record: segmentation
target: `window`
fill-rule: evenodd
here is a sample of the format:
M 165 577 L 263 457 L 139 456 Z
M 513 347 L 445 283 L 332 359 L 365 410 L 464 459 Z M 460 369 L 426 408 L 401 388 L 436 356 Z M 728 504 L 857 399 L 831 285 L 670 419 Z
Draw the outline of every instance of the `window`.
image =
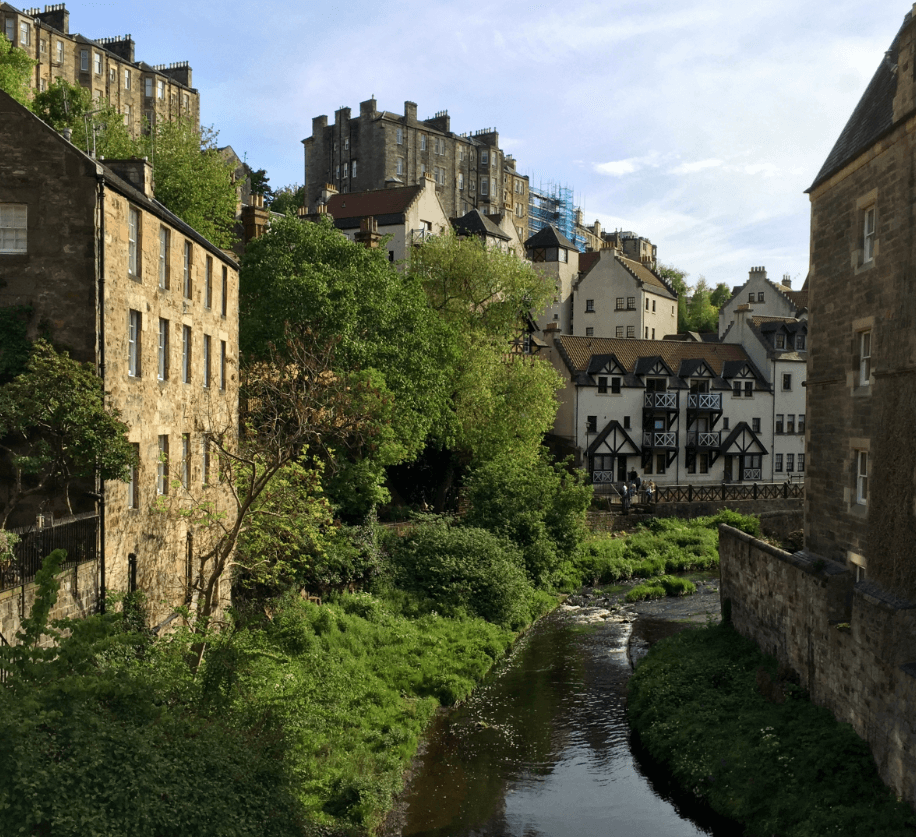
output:
M 169 374 L 169 321 L 160 317 L 159 322 L 158 361 L 158 380 L 163 381 L 168 380 Z
M 594 313 L 595 309 L 594 306 L 594 299 L 586 299 L 586 303 L 585 310 L 586 313 Z
M 635 302 L 635 297 L 627 297 L 627 310 L 635 310 L 636 307 Z
M 764 292 L 758 292 L 757 297 L 757 301 L 761 303 L 764 302 Z
M 226 341 L 220 341 L 220 383 L 219 387 L 221 391 L 225 391 L 226 387 L 226 360 L 227 346 Z
M 398 157 L 396 163 L 396 175 L 403 175 L 403 158 Z
M 15 41 L 15 19 L 11 17 L 6 19 L 5 23 L 6 35 L 7 39 L 12 43 L 16 42 Z
M 618 338 L 623 338 L 624 336 L 624 327 L 622 326 L 616 326 L 616 330 L 615 335 Z
M 191 326 L 185 325 L 182 328 L 182 382 L 186 384 L 191 384 L 191 364 L 192 342 Z
M 798 433 L 805 433 L 805 414 L 799 414 L 798 419 L 798 425 L 797 427 Z
M 458 187 L 459 191 L 463 191 L 464 189 L 464 177 L 463 173 L 459 173 L 458 176 Z
M 212 306 L 212 284 L 213 262 L 212 257 L 208 256 L 206 258 L 205 282 L 204 297 L 204 307 L 209 310 Z
M 170 232 L 167 228 L 161 227 L 159 237 L 159 289 L 169 289 L 169 254 Z
M 785 349 L 785 334 L 776 334 L 775 337 L 775 348 L 780 349 Z
M 752 418 L 752 430 L 755 432 L 760 432 L 761 428 L 761 422 L 759 417 L 754 417 L 756 418 Z
M 624 302 L 624 298 L 620 297 L 616 299 L 616 310 L 624 310 L 625 306 Z
M 783 454 L 779 453 L 774 455 L 774 468 L 775 472 L 780 473 L 783 471 Z
M 480 181 L 480 191 L 481 195 L 488 195 L 489 183 L 489 178 L 483 176 Z
M 403 128 L 398 127 L 396 131 L 396 141 L 398 145 L 403 145 Z
M 649 337 L 649 329 L 647 325 L 645 328 L 644 326 L 644 339 L 648 339 Z
M 205 334 L 203 338 L 203 389 L 209 389 L 211 381 L 211 336 Z
M 124 69 L 124 90 L 131 90 L 131 75 L 130 70 Z
M 586 433 L 597 433 L 597 416 L 587 416 L 586 427 Z
M 349 137 L 345 137 L 344 140 L 344 150 L 349 150 Z
M 349 173 L 348 175 L 349 169 L 348 163 L 345 162 L 343 165 L 343 179 L 348 179 Z
M 183 488 L 188 489 L 190 485 L 191 455 L 191 451 L 190 434 L 185 432 L 182 436 L 182 450 L 181 473 L 181 483 Z
M 805 454 L 801 453 L 798 456 L 798 461 L 797 463 L 799 472 L 804 472 L 805 468 Z
M 624 416 L 624 429 L 631 429 L 631 417 L 629 416 Z
M 867 263 L 873 261 L 874 257 L 875 231 L 875 206 L 873 205 L 863 210 L 863 263 Z
M 791 434 L 795 433 L 795 414 L 788 414 L 786 418 L 786 433 Z
M 804 334 L 797 334 L 795 340 L 795 348 L 798 350 L 804 350 L 806 341 Z
M 652 312 L 655 313 L 656 311 L 656 300 L 652 300 Z
M 488 166 L 488 151 L 484 150 L 480 152 L 480 162 L 481 166 Z
M 83 48 L 80 52 L 80 68 L 81 72 L 89 72 L 90 66 L 90 61 L 89 50 Z
M 149 77 L 144 79 L 145 85 L 145 96 L 148 98 L 152 98 L 153 94 L 153 79 Z
M 739 381 L 733 381 L 733 397 L 741 397 L 742 391 L 742 383 Z
M 754 385 L 753 381 L 744 381 L 744 393 L 745 397 L 753 397 Z
M 129 377 L 139 378 L 141 374 L 141 349 L 142 317 L 141 312 L 129 309 L 128 332 L 128 373 Z
M 870 381 L 871 367 L 871 330 L 859 332 L 858 341 L 859 368 L 858 381 L 860 386 L 869 385 Z
M 469 191 L 471 192 L 475 192 L 476 188 L 476 177 L 469 177 Z
M 47 81 L 45 78 L 41 78 L 39 83 L 40 85 L 40 91 L 43 92 L 47 90 Z
M 592 327 L 587 327 L 586 330 L 586 337 L 590 337 L 594 336 L 594 328 Z
M 130 444 L 133 454 L 133 460 L 130 466 L 129 471 L 127 506 L 130 509 L 139 509 L 139 444 L 135 443 Z
M 420 134 L 420 151 L 427 151 L 427 136 L 424 134 Z
M 158 78 L 157 83 L 157 99 L 162 100 L 166 97 L 164 97 L 165 87 L 164 80 Z
M 58 40 L 56 43 L 56 61 L 58 64 L 62 64 L 64 59 L 64 45 L 62 41 Z
M 4 254 L 21 253 L 27 253 L 27 204 L 0 203 L 0 253 Z
M 340 179 L 340 167 L 338 164 L 335 168 L 335 172 L 334 177 L 335 181 Z
M 616 376 L 611 378 L 611 392 L 614 394 L 620 394 L 621 388 L 621 378 Z
M 723 430 L 729 430 L 730 420 L 728 417 L 723 417 L 722 421 L 723 423 Z
M 775 434 L 783 434 L 784 418 L 784 414 L 776 414 L 775 419 Z
M 223 265 L 222 270 L 221 297 L 221 315 L 224 319 L 227 315 L 228 291 L 228 268 Z
M 203 434 L 201 441 L 201 477 L 202 485 L 206 487 L 209 483 L 210 463 L 210 441 L 207 435 Z
M 787 373 L 782 375 L 782 390 L 791 390 L 792 386 L 792 375 Z
M 666 461 L 667 457 L 665 453 L 659 453 L 656 457 L 656 468 L 655 473 L 660 475 L 665 474 L 667 462 Z
M 699 469 L 701 474 L 707 474 L 709 469 L 709 461 L 708 454 L 704 453 L 700 453 L 698 458 L 699 460 Z
M 627 338 L 635 338 L 635 326 L 627 326 Z
M 655 333 L 655 328 L 652 328 L 651 331 L 651 339 L 653 339 L 654 340 L 656 336 Z
M 607 376 L 598 376 L 598 394 L 606 394 L 608 391 L 608 380 Z
M 352 159 L 351 164 L 351 179 L 356 177 L 357 173 L 357 161 Z
M 749 303 L 754 303 L 755 299 L 755 295 L 752 291 L 748 296 L 749 296 Z
M 191 267 L 192 259 L 192 247 L 191 243 L 186 241 L 184 245 L 183 262 L 183 294 L 186 299 L 190 299 L 192 292 Z
M 786 453 L 786 472 L 794 472 L 794 454 L 790 453 Z
M 140 214 L 138 210 L 130 207 L 128 215 L 128 271 L 131 276 L 137 278 L 140 274 L 139 243 L 140 229 Z
M 26 21 L 22 21 L 20 24 L 20 31 L 19 46 L 24 47 L 30 45 L 30 24 Z
M 867 505 L 868 491 L 868 451 L 856 451 L 856 503 L 860 505 Z
M 649 311 L 650 305 L 650 301 L 647 296 L 645 303 L 645 310 L 648 311 Z
M 102 74 L 102 57 L 100 53 L 93 53 L 94 65 L 94 72 L 97 76 Z
M 157 488 L 157 495 L 168 495 L 168 490 L 169 464 L 168 460 L 169 452 L 169 439 L 168 435 L 158 435 L 158 442 Z

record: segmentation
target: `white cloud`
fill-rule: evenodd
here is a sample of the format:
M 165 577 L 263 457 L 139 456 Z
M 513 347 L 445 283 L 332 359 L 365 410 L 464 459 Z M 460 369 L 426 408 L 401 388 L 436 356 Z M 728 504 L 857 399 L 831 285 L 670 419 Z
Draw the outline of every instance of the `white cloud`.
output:
M 620 177 L 635 173 L 641 170 L 649 167 L 654 168 L 659 165 L 659 155 L 653 152 L 648 155 L 640 157 L 635 157 L 603 163 L 597 163 L 593 166 L 598 173 L 615 177 Z
M 717 168 L 723 165 L 723 161 L 715 158 L 703 160 L 688 163 L 684 163 L 671 169 L 669 173 L 678 175 L 695 173 L 712 168 Z

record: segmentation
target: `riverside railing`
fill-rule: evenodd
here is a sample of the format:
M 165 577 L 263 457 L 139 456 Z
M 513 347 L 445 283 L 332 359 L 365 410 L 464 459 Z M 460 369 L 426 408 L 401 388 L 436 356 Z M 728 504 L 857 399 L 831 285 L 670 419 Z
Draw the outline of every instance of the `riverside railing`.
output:
M 634 500 L 639 503 L 706 502 L 720 501 L 804 498 L 804 482 L 784 482 L 774 483 L 727 483 L 692 485 L 657 485 L 650 502 L 643 486 Z M 593 488 L 596 496 L 607 497 L 610 504 L 622 504 L 622 498 L 616 483 L 594 483 Z
M 98 555 L 99 517 L 94 512 L 44 526 L 33 526 L 9 530 L 20 537 L 13 549 L 13 557 L 5 562 L 0 561 L 0 592 L 32 582 L 44 559 L 54 549 L 66 549 L 67 557 L 61 568 L 66 569 L 75 567 L 83 563 L 96 560 Z

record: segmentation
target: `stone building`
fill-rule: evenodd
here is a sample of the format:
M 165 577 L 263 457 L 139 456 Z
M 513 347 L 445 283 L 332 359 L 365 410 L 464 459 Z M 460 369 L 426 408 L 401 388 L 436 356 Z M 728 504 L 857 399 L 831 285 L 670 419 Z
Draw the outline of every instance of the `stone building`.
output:
M 150 167 L 146 160 L 98 161 L 84 154 L 4 93 L 0 92 L 0 306 L 28 306 L 31 332 L 47 328 L 54 343 L 96 366 L 111 406 L 119 409 L 140 458 L 128 484 L 110 481 L 82 501 L 97 504 L 101 522 L 100 592 L 138 587 L 148 594 L 155 622 L 189 597 L 188 555 L 195 532 L 178 512 L 194 502 L 228 503 L 228 492 L 218 484 L 208 434 L 216 430 L 236 431 L 238 420 L 238 272 L 235 260 L 200 235 L 155 200 Z
M 608 248 L 592 253 L 580 254 L 579 259 L 579 275 L 573 286 L 573 319 L 571 333 L 580 336 L 657 339 L 677 333 L 677 293 L 645 263 L 620 255 L 615 249 Z
M 787 318 L 798 318 L 806 315 L 808 303 L 808 284 L 807 279 L 801 290 L 792 290 L 790 277 L 785 274 L 779 284 L 768 279 L 765 267 L 751 267 L 747 283 L 733 288 L 732 295 L 720 308 L 718 333 L 721 338 L 734 320 L 734 312 L 740 306 L 749 305 L 756 316 Z
M 524 242 L 525 254 L 535 270 L 555 285 L 554 303 L 538 316 L 536 324 L 540 331 L 552 330 L 561 333 L 572 334 L 573 322 L 573 286 L 579 274 L 581 256 L 574 243 L 567 238 L 554 226 L 550 225 L 542 228 Z
M 916 439 L 912 418 L 916 409 L 916 299 L 910 287 L 916 253 L 916 227 L 912 214 L 916 191 L 913 167 L 916 156 L 916 15 L 910 12 L 809 190 L 811 204 L 810 325 L 813 338 L 808 367 L 808 446 L 810 457 L 806 496 L 806 546 L 812 552 L 854 567 L 859 579 L 865 578 L 916 602 Z
M 199 126 L 200 112 L 199 92 L 192 87 L 192 70 L 187 62 L 151 65 L 135 59 L 135 44 L 130 34 L 92 39 L 70 32 L 68 11 L 63 3 L 22 10 L 0 2 L 0 32 L 37 62 L 31 86 L 35 92 L 45 91 L 58 77 L 91 91 L 93 98 L 107 101 L 122 114 L 132 134 L 136 137 L 146 124 L 186 117 Z
M 547 347 L 539 353 L 551 361 L 566 384 L 558 395 L 560 404 L 553 432 L 554 440 L 575 454 L 577 464 L 589 471 L 596 486 L 621 482 L 632 469 L 660 484 L 759 482 L 767 478 L 773 441 L 771 416 L 773 393 L 769 383 L 741 346 L 672 341 L 569 336 L 547 331 Z
M 451 131 L 449 114 L 443 110 L 430 119 L 418 120 L 416 103 L 406 101 L 403 114 L 377 110 L 376 100 L 372 98 L 361 103 L 358 117 L 351 116 L 351 108 L 336 110 L 334 123 L 329 125 L 326 114 L 312 118 L 312 136 L 303 140 L 305 155 L 305 192 L 308 212 L 316 212 L 326 184 L 332 184 L 340 194 L 422 184 L 425 175 L 432 177 L 448 217 L 461 217 L 474 207 L 489 215 L 504 213 L 512 216 L 520 241 L 528 237 L 528 178 L 518 173 L 514 158 L 499 147 L 499 134 L 494 128 L 459 135 Z

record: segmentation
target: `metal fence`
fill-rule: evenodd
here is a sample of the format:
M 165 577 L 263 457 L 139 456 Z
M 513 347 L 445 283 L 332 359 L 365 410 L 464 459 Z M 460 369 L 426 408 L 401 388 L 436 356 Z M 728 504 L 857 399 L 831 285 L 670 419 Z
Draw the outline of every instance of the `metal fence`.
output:
M 638 492 L 635 502 L 642 503 L 657 503 L 749 500 L 802 498 L 804 494 L 804 483 L 798 482 L 756 483 L 731 483 L 692 485 L 657 485 L 650 502 L 643 488 Z M 622 497 L 616 484 L 593 484 L 595 495 L 607 497 L 609 504 L 622 504 Z
M 35 526 L 10 530 L 21 538 L 13 549 L 14 557 L 6 562 L 0 561 L 0 592 L 33 581 L 45 557 L 52 551 L 58 549 L 66 550 L 67 556 L 62 569 L 71 568 L 83 563 L 96 560 L 98 555 L 99 516 L 94 514 L 88 514 L 41 527 Z

